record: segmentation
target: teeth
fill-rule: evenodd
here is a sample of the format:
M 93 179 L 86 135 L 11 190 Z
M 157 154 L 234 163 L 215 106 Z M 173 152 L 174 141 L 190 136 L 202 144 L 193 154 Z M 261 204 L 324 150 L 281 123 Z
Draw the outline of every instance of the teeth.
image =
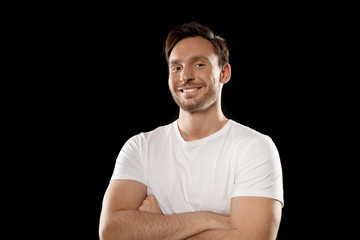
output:
M 198 89 L 199 88 L 190 88 L 188 89 L 182 89 L 184 90 L 182 91 L 187 93 L 188 92 L 192 92 Z

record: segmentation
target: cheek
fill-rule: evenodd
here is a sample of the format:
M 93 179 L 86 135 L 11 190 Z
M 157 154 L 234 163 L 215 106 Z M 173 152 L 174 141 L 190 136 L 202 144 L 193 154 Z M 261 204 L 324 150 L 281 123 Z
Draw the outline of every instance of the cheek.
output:
M 171 75 L 169 75 L 168 80 L 168 84 L 171 89 L 175 88 L 177 84 L 177 78 L 175 76 Z
M 206 72 L 202 73 L 200 73 L 197 75 L 197 79 L 207 84 L 207 85 L 211 84 L 209 85 L 213 85 L 214 79 L 214 78 L 210 73 Z
M 168 85 L 171 89 L 172 88 L 173 82 L 171 77 L 169 76 L 168 81 Z

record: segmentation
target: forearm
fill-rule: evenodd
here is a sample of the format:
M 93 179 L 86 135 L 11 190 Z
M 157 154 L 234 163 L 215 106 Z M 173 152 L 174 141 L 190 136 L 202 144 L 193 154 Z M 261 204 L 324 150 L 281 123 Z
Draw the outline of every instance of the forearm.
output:
M 178 239 L 186 239 L 199 233 L 209 229 L 226 227 L 225 216 L 218 215 L 207 212 L 197 212 L 163 216 L 165 215 L 160 215 L 132 210 L 123 210 L 114 213 L 108 218 L 108 222 L 102 232 L 102 240 L 138 239 L 169 239 L 173 240 Z
M 277 231 L 274 232 L 268 231 L 263 232 L 263 231 L 250 232 L 242 231 L 242 233 L 237 229 L 211 229 L 202 232 L 191 237 L 186 240 L 222 240 L 226 239 L 231 240 L 275 240 L 277 235 Z
M 225 229 L 213 229 L 209 230 L 206 230 L 187 239 L 190 240 L 199 240 L 203 239 L 210 240 L 220 240 L 227 239 L 231 240 L 232 239 L 237 240 L 239 239 L 239 235 L 237 230 Z

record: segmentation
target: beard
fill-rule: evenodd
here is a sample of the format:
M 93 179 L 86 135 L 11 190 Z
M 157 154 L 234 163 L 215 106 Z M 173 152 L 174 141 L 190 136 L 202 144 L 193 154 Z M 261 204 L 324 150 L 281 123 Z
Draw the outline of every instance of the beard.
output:
M 176 94 L 177 90 L 170 89 L 171 94 L 174 100 L 179 107 L 183 110 L 187 112 L 194 112 L 203 111 L 210 107 L 211 106 L 217 101 L 219 93 L 218 89 L 216 89 L 214 85 L 209 86 L 209 85 L 206 86 L 208 87 L 204 89 L 205 91 L 201 97 L 202 98 L 192 101 L 188 101 L 183 99 Z

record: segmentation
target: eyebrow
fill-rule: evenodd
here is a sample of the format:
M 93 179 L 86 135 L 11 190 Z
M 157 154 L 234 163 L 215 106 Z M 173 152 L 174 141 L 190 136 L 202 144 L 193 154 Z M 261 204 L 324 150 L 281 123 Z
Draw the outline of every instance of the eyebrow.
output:
M 199 55 L 194 55 L 196 56 L 191 56 L 189 59 L 190 62 L 203 61 L 209 61 L 209 59 L 207 57 Z M 175 60 L 171 60 L 169 64 L 169 65 L 178 64 L 182 62 L 180 59 L 173 59 Z

